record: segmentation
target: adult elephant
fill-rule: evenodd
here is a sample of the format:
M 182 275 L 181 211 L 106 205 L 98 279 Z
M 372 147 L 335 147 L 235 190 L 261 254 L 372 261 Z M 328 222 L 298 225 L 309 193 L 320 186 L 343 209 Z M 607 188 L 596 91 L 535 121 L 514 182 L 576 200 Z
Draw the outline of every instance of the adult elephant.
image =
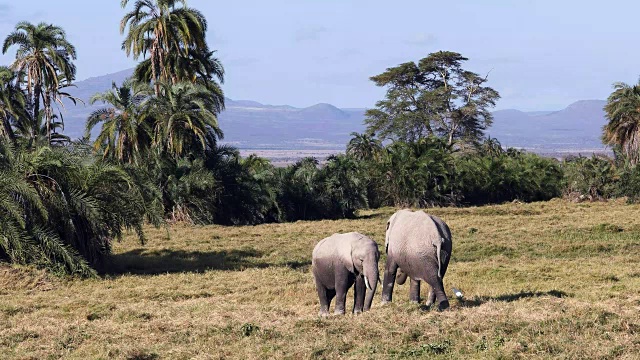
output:
M 328 316 L 331 300 L 336 296 L 335 314 L 345 314 L 346 295 L 350 287 L 355 283 L 353 313 L 369 310 L 375 293 L 379 277 L 378 268 L 379 253 L 377 244 L 371 239 L 366 236 L 356 232 L 342 234 L 335 234 L 322 240 L 315 246 L 312 256 L 312 268 L 320 303 L 320 316 Z
M 443 280 L 451 256 L 452 244 L 450 229 L 442 219 L 421 211 L 400 210 L 391 216 L 387 224 L 385 247 L 387 255 L 383 284 L 382 303 L 391 302 L 396 275 L 398 274 L 398 283 L 402 285 L 408 276 L 410 280 L 410 301 L 420 302 L 420 280 L 428 283 L 431 289 L 428 297 L 427 306 L 431 306 L 437 299 L 439 309 L 444 310 L 450 306 L 444 291 Z

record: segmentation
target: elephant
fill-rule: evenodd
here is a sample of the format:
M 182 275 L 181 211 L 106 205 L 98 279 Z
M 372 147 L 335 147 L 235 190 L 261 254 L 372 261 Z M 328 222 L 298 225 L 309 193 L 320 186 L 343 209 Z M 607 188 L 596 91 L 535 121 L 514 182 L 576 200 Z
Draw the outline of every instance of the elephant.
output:
M 439 311 L 449 307 L 449 303 L 444 290 L 443 279 L 447 269 L 451 255 L 452 247 L 452 241 L 450 229 L 444 221 L 436 216 L 428 214 L 422 211 L 400 210 L 392 215 L 387 223 L 385 242 L 385 250 L 387 254 L 383 283 L 382 302 L 384 304 L 392 301 L 392 295 L 395 281 L 399 284 L 403 284 L 409 276 L 410 280 L 410 301 L 420 303 L 420 281 L 424 281 L 431 287 L 426 305 L 431 306 L 437 299 Z
M 328 316 L 330 303 L 336 296 L 335 314 L 345 314 L 346 295 L 349 289 L 355 282 L 353 313 L 357 314 L 370 309 L 379 279 L 378 261 L 380 256 L 377 243 L 365 235 L 355 232 L 341 234 L 335 234 L 320 241 L 315 247 L 312 254 L 312 270 L 315 281 L 320 303 L 320 316 Z

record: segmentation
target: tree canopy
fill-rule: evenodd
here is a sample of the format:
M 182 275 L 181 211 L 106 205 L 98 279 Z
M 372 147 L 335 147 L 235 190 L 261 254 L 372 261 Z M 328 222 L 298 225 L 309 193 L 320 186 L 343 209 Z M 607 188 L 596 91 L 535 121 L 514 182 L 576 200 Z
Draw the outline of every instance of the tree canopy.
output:
M 16 73 L 18 81 L 27 89 L 27 94 L 33 110 L 31 118 L 32 123 L 24 127 L 31 129 L 30 137 L 32 144 L 38 135 L 40 128 L 37 124 L 40 120 L 40 103 L 42 99 L 46 124 L 46 136 L 51 143 L 52 134 L 55 130 L 54 117 L 52 105 L 56 102 L 62 104 L 61 98 L 65 97 L 70 98 L 73 102 L 77 100 L 61 90 L 70 85 L 75 78 L 76 68 L 72 61 L 76 59 L 76 51 L 74 46 L 67 41 L 65 31 L 60 27 L 52 24 L 42 23 L 35 25 L 28 22 L 21 22 L 16 25 L 15 30 L 5 38 L 2 49 L 3 55 L 11 46 L 18 46 L 15 60 L 11 66 Z M 22 121 L 30 121 L 25 117 Z
M 627 161 L 632 165 L 636 165 L 640 157 L 640 80 L 637 84 L 632 86 L 621 82 L 614 84 L 614 92 L 609 96 L 608 101 L 604 109 L 609 122 L 604 125 L 602 138 L 604 143 L 610 145 L 619 146 Z
M 499 98 L 498 92 L 485 85 L 487 78 L 466 70 L 462 66 L 468 59 L 455 52 L 439 51 L 421 59 L 418 63 L 408 62 L 388 69 L 383 73 L 369 78 L 378 86 L 387 88 L 385 99 L 377 102 L 375 108 L 366 111 L 366 121 L 369 133 L 377 133 L 381 138 L 411 142 L 433 135 L 444 138 L 450 146 L 456 141 L 473 142 L 480 140 L 483 136 L 483 131 L 492 123 L 492 115 L 489 109 L 493 107 Z

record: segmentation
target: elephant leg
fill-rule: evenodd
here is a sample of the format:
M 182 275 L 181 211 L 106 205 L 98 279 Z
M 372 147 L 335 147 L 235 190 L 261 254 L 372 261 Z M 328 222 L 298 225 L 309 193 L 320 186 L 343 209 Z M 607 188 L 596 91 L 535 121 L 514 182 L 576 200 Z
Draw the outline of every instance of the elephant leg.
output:
M 426 304 L 427 307 L 429 307 L 433 304 L 434 304 L 436 299 L 436 295 L 435 292 L 431 286 L 429 286 L 429 292 Z
M 435 297 L 438 302 L 438 310 L 442 311 L 449 307 L 449 303 L 446 295 L 444 289 L 443 283 L 441 278 L 436 276 L 437 270 L 433 274 L 427 277 L 427 283 L 431 286 L 431 290 L 435 295 Z
M 328 289 L 316 279 L 316 286 L 320 303 L 320 308 L 319 315 L 324 317 L 329 315 L 329 309 L 330 303 L 333 297 L 333 296 L 329 297 L 328 295 L 329 289 Z
M 337 273 L 335 286 L 336 300 L 335 308 L 334 313 L 340 315 L 345 314 L 346 302 L 346 296 L 349 289 L 353 283 L 353 274 L 349 273 L 347 269 L 344 270 Z
M 363 276 L 358 276 L 355 281 L 354 292 L 354 304 L 353 313 L 360 313 L 363 311 L 366 291 L 366 287 Z
M 341 290 L 336 289 L 336 303 L 335 307 L 334 314 L 338 315 L 342 315 L 345 314 L 346 298 L 347 289 L 339 289 Z
M 395 280 L 398 269 L 398 265 L 389 257 L 387 257 L 383 282 L 382 300 L 382 304 L 384 304 L 392 301 L 392 296 Z
M 410 302 L 416 303 L 420 303 L 420 280 L 414 280 L 412 277 L 410 280 L 410 287 L 409 298 Z
M 332 301 L 336 295 L 336 293 L 335 289 L 327 289 L 326 293 L 327 293 L 328 306 L 330 306 L 330 305 Z M 328 308 L 327 311 L 328 313 Z

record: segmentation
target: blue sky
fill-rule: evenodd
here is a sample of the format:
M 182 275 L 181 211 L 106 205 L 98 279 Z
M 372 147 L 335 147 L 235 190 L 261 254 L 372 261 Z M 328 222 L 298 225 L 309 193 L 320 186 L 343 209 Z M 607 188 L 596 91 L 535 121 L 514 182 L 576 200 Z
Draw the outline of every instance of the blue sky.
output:
M 300 107 L 326 102 L 341 107 L 371 107 L 385 92 L 370 82 L 368 78 L 402 62 L 417 60 L 437 50 L 457 51 L 470 59 L 466 68 L 482 74 L 489 73 L 489 84 L 503 95 L 496 109 L 547 110 L 559 109 L 578 99 L 606 99 L 614 81 L 635 82 L 640 74 L 640 56 L 638 18 L 640 1 L 504 0 L 473 1 L 469 0 L 445 1 L 311 0 L 229 1 L 191 0 L 187 4 L 202 11 L 209 21 L 208 39 L 211 47 L 217 49 L 227 73 L 224 89 L 228 98 L 248 99 L 270 104 L 287 104 Z M 124 13 L 118 0 L 79 1 L 65 0 L 29 0 L 23 1 L 0 2 L 0 37 L 4 38 L 20 20 L 51 22 L 64 28 L 78 52 L 78 80 L 122 70 L 136 65 L 120 49 L 119 21 Z M 15 52 L 0 57 L 1 63 L 10 64 Z

